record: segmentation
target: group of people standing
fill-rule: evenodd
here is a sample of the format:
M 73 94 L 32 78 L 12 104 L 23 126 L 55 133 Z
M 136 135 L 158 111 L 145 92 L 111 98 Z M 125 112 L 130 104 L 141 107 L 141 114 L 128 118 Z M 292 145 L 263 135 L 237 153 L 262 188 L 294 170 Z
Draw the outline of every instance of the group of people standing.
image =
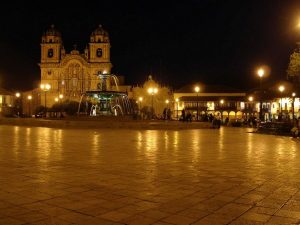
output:
M 186 112 L 184 108 L 182 111 L 181 119 L 180 120 L 184 122 L 192 122 L 192 115 L 190 111 L 188 111 Z
M 166 120 L 171 120 L 171 112 L 170 108 L 164 108 L 163 113 L 163 119 Z

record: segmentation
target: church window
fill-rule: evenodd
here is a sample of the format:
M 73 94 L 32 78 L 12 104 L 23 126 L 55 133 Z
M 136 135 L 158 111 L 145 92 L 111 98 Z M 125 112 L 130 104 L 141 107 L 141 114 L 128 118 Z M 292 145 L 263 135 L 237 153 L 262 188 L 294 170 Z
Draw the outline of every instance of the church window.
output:
M 51 58 L 53 57 L 53 49 L 51 48 L 52 49 L 48 49 L 48 57 Z
M 98 48 L 96 53 L 97 57 L 102 57 L 102 49 L 100 48 Z

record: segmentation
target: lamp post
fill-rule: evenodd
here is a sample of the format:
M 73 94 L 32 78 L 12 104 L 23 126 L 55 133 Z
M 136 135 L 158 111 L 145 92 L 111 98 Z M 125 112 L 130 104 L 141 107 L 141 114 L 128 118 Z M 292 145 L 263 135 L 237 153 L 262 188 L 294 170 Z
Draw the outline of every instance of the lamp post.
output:
M 278 88 L 279 92 L 280 90 L 281 95 L 281 99 L 280 102 L 281 100 L 280 105 L 280 119 L 281 121 L 282 113 L 282 105 L 283 99 L 282 98 L 282 94 L 285 89 L 286 88 L 282 85 L 281 84 Z
M 31 113 L 32 115 L 31 110 L 31 104 L 32 96 L 30 95 L 28 95 L 27 98 L 29 102 L 29 114 L 31 118 Z
M 222 99 L 220 100 L 221 108 L 223 106 L 224 102 L 224 100 Z
M 164 102 L 167 104 L 167 109 L 169 106 L 169 100 L 168 99 Z
M 62 95 L 64 94 L 59 94 L 59 98 L 60 102 L 61 102 L 64 96 Z
M 175 101 L 176 101 L 176 117 L 178 121 L 178 110 L 179 106 L 178 108 L 179 103 L 179 99 L 177 97 Z
M 141 106 L 143 99 L 143 97 L 139 97 L 139 101 L 138 99 L 139 105 L 139 114 L 141 114 Z
M 194 89 L 197 94 L 197 122 L 199 118 L 199 113 L 198 100 L 198 94 L 200 90 L 199 86 L 196 86 Z
M 250 103 L 250 105 L 249 105 L 251 109 L 252 112 L 253 108 L 252 104 L 253 100 L 254 100 L 252 96 L 249 96 L 248 99 Z
M 157 88 L 148 88 L 148 92 L 151 96 L 151 103 L 152 109 L 151 118 L 154 119 L 153 115 L 154 116 L 153 98 L 154 94 L 155 94 L 159 91 L 158 90 Z
M 253 114 L 253 107 L 252 103 L 254 99 L 251 95 L 250 97 L 249 95 L 248 100 L 250 102 L 249 107 L 251 111 L 250 110 L 251 113 L 251 117 Z M 248 114 L 246 114 L 247 120 L 248 118 Z
M 62 108 L 62 99 L 64 98 L 63 94 L 59 94 L 59 97 L 58 95 L 60 106 L 59 104 L 60 112 L 60 117 L 62 118 L 63 117 Z
M 47 91 L 49 91 L 51 89 L 51 85 L 49 84 L 41 84 L 40 87 L 43 92 L 44 90 L 45 104 L 45 116 L 46 118 L 47 110 L 46 95 Z
M 18 91 L 15 95 L 17 99 L 16 101 L 17 115 L 19 118 L 20 114 L 20 103 L 19 99 L 21 95 Z
M 292 114 L 293 124 L 295 121 L 295 116 L 294 113 L 295 115 L 295 110 L 294 105 L 295 107 L 295 100 L 296 94 L 294 91 L 292 94 Z
M 263 119 L 262 108 L 262 98 L 263 94 L 261 93 L 263 93 L 262 88 L 262 78 L 264 77 L 265 73 L 264 69 L 263 68 L 259 68 L 261 69 L 258 69 L 257 74 L 260 80 L 260 106 L 259 115 L 259 119 L 261 120 Z

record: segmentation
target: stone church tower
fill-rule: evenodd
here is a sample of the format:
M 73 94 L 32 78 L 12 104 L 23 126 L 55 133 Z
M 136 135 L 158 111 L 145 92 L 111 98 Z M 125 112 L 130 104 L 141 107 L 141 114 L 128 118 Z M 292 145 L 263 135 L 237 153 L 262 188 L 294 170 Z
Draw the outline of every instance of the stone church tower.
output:
M 110 74 L 111 72 L 112 65 L 110 61 L 110 42 L 108 33 L 103 29 L 101 25 L 90 35 L 90 41 L 87 47 L 82 54 L 76 47 L 69 53 L 66 53 L 63 44 L 61 33 L 53 25 L 42 35 L 41 46 L 41 61 L 39 65 L 41 70 L 41 84 L 50 86 L 50 90 L 44 90 L 44 94 L 41 94 L 41 101 L 42 105 L 45 103 L 47 107 L 51 107 L 55 103 L 55 99 L 60 95 L 64 95 L 64 100 L 72 100 L 79 101 L 82 94 L 86 92 L 86 91 L 97 90 L 99 85 L 100 80 L 98 76 L 100 74 Z

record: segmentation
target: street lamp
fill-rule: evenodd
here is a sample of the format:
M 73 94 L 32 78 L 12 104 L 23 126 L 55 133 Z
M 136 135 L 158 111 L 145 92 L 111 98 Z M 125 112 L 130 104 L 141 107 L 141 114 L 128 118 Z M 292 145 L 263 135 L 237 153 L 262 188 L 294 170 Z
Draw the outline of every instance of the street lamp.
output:
M 293 124 L 295 120 L 295 115 L 294 114 L 295 110 L 294 106 L 295 104 L 295 100 L 296 94 L 294 91 L 292 94 L 292 114 Z
M 64 98 L 63 94 L 59 94 L 58 99 L 59 97 L 60 106 L 59 104 L 60 112 L 60 117 L 62 118 L 63 117 L 62 110 L 62 103 L 61 105 L 62 101 L 63 97 Z
M 49 84 L 41 84 L 40 87 L 43 92 L 44 90 L 45 95 L 44 93 L 45 99 L 45 116 L 46 118 L 47 110 L 46 95 L 46 92 L 50 90 L 51 89 L 51 85 Z
M 250 109 L 251 115 L 253 115 L 253 107 L 252 103 L 254 99 L 251 95 L 250 97 L 249 95 L 248 100 L 250 103 L 248 109 Z M 246 119 L 248 116 L 248 114 L 246 114 Z
M 143 99 L 143 97 L 139 97 L 139 112 L 141 115 L 141 106 Z
M 179 103 L 179 99 L 177 97 L 175 101 L 176 101 L 176 117 L 178 121 L 178 111 L 179 105 L 178 107 Z
M 259 114 L 259 118 L 260 120 L 264 119 L 262 117 L 262 95 L 263 97 L 262 92 L 262 78 L 264 77 L 265 73 L 264 69 L 263 68 L 259 68 L 257 72 L 257 74 L 260 80 L 260 107 Z
M 200 87 L 198 86 L 197 85 L 194 89 L 197 94 L 197 122 L 199 118 L 199 113 L 198 100 L 198 94 L 200 90 Z
M 64 94 L 59 94 L 59 99 L 61 102 L 64 96 L 62 95 Z
M 148 93 L 152 96 L 151 100 L 152 112 L 151 118 L 153 119 L 154 114 L 153 99 L 154 93 L 155 95 L 158 91 L 158 89 L 156 88 L 148 88 Z
M 18 91 L 15 95 L 17 99 L 16 104 L 17 110 L 17 114 L 19 118 L 20 112 L 20 100 L 19 99 L 21 95 Z
M 167 105 L 168 108 L 169 101 L 168 98 L 165 102 Z
M 27 98 L 29 102 L 29 114 L 31 118 L 31 113 L 32 115 L 31 110 L 31 104 L 32 96 L 30 95 L 28 95 Z
M 280 90 L 281 96 L 280 109 L 280 116 L 282 113 L 282 103 L 283 99 L 282 98 L 282 94 L 285 89 L 286 88 L 282 85 L 281 84 L 278 88 L 279 92 Z

